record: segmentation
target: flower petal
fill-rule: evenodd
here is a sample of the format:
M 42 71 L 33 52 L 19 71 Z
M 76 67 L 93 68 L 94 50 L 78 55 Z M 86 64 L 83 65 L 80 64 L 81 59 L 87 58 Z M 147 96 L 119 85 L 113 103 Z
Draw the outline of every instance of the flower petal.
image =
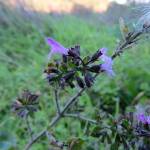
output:
M 143 124 L 147 123 L 147 121 L 146 116 L 142 113 L 137 115 L 137 120 L 140 122 L 145 123 Z
M 102 48 L 101 50 L 102 54 L 100 57 L 104 63 L 101 65 L 101 69 L 105 71 L 106 71 L 106 73 L 110 76 L 114 76 L 115 74 L 112 68 L 113 62 L 112 58 L 106 55 L 107 49 L 106 48 Z
M 106 54 L 108 50 L 107 48 L 101 48 L 100 50 L 102 54 Z
M 146 120 L 149 125 L 150 123 L 150 116 L 147 116 Z
M 65 54 L 65 56 L 68 52 L 68 49 L 66 48 L 62 45 L 56 41 L 52 38 L 46 38 L 47 45 L 48 44 L 51 48 L 51 50 L 48 55 L 48 59 L 50 59 L 53 53 L 54 54 L 58 54 L 56 53 L 61 54 Z

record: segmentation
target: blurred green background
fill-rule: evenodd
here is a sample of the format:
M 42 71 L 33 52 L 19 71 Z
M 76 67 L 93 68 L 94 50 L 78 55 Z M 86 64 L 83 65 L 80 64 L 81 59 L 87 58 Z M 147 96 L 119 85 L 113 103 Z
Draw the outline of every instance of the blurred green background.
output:
M 118 40 L 121 36 L 118 23 L 118 19 L 123 16 L 130 25 L 137 21 L 131 19 L 132 12 L 131 9 L 136 4 L 126 5 L 111 4 L 106 12 L 98 13 L 79 6 L 76 12 L 68 13 L 61 13 L 53 12 L 49 13 L 30 11 L 25 10 L 23 6 L 17 7 L 11 7 L 0 2 L 0 149 L 4 150 L 8 150 L 12 149 L 19 150 L 23 149 L 28 140 L 27 128 L 25 122 L 14 115 L 11 110 L 11 105 L 13 101 L 20 94 L 23 89 L 28 89 L 34 92 L 39 91 L 41 92 L 40 101 L 41 110 L 36 113 L 34 118 L 31 120 L 34 133 L 42 130 L 45 127 L 55 114 L 55 107 L 53 102 L 52 89 L 42 77 L 43 71 L 46 65 L 49 48 L 45 42 L 45 37 L 52 37 L 61 43 L 66 47 L 69 47 L 76 44 L 80 44 L 82 56 L 83 55 L 91 54 L 102 47 L 108 47 L 110 56 L 112 54 L 116 46 Z M 150 46 L 149 39 L 146 38 L 133 48 L 127 51 L 121 56 L 115 60 L 114 65 L 115 77 L 111 78 L 105 75 L 99 76 L 93 88 L 89 89 L 82 95 L 79 103 L 84 109 L 83 113 L 92 118 L 96 109 L 97 109 L 95 105 L 100 102 L 103 110 L 112 114 L 121 113 L 128 111 L 126 108 L 134 103 L 135 99 L 137 103 L 147 104 L 150 98 Z M 93 150 L 95 141 L 92 137 L 85 137 L 83 125 L 77 120 L 69 119 L 62 119 L 53 131 L 58 139 L 64 141 L 68 140 L 72 137 L 82 137 L 86 141 L 83 149 Z M 32 147 L 32 150 L 38 150 L 47 149 L 47 141 L 43 139 L 42 143 L 36 144 Z M 70 90 L 68 89 L 61 93 L 62 102 L 70 97 L 74 91 L 68 94 Z M 119 13 L 120 9 L 124 9 L 126 11 Z M 105 149 L 103 145 L 101 145 L 101 149 Z M 119 101 L 119 109 L 117 106 Z

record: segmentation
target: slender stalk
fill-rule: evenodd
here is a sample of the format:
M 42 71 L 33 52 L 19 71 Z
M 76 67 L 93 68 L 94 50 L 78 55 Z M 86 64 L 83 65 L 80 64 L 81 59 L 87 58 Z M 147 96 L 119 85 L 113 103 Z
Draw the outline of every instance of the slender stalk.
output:
M 60 106 L 58 100 L 58 90 L 56 88 L 54 91 L 55 96 L 55 100 L 57 111 L 58 115 L 59 114 L 61 113 L 60 108 Z
M 81 96 L 81 95 L 85 90 L 87 88 L 84 88 L 82 89 L 72 98 L 67 102 L 62 111 L 61 114 L 64 114 L 76 100 L 77 98 Z
M 80 119 L 88 122 L 94 124 L 98 124 L 98 122 L 94 120 L 88 118 L 80 115 L 81 114 L 64 114 L 64 117 L 70 117 Z
M 28 130 L 28 131 L 30 135 L 32 141 L 33 139 L 33 134 L 32 129 L 30 125 L 29 118 L 27 115 L 26 118 L 25 118 Z

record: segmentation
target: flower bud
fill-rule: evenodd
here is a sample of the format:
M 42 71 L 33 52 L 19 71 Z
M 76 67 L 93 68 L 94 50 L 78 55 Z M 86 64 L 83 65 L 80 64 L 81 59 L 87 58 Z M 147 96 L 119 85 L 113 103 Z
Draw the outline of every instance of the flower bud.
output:
M 67 56 L 63 54 L 62 56 L 63 62 L 63 63 L 67 63 Z
M 83 80 L 81 79 L 83 78 L 77 77 L 76 76 L 76 80 L 79 86 L 79 87 L 84 88 L 85 85 Z
M 90 61 L 93 62 L 97 60 L 102 54 L 103 53 L 99 50 L 92 56 Z
M 68 72 L 63 78 L 66 80 L 64 81 L 67 81 L 73 77 L 75 73 L 73 70 L 72 72 Z
M 71 49 L 69 49 L 68 54 L 70 56 L 76 58 L 80 57 L 79 56 L 76 52 Z
M 91 87 L 93 83 L 93 76 L 92 78 L 91 74 L 87 73 L 86 75 L 85 73 L 84 79 L 87 87 Z

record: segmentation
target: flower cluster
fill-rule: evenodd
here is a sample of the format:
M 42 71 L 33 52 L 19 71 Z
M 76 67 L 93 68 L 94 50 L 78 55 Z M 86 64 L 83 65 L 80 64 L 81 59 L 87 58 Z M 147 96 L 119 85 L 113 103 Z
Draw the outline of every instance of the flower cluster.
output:
M 93 74 L 94 73 L 106 72 L 108 75 L 113 76 L 114 74 L 112 67 L 113 63 L 112 58 L 106 55 L 108 49 L 104 48 L 100 49 L 91 56 L 87 56 L 83 58 L 80 55 L 80 46 L 76 45 L 76 46 L 70 48 L 66 48 L 52 38 L 47 38 L 47 40 L 46 40 L 48 44 L 51 48 L 51 50 L 48 56 L 49 60 L 53 54 L 60 54 L 62 55 L 62 59 L 58 61 L 55 61 L 55 63 L 48 63 L 48 65 L 44 72 L 49 83 L 58 82 L 61 87 L 68 85 L 73 88 L 74 86 L 75 88 L 75 81 L 79 86 L 80 88 L 89 87 L 91 87 L 94 81 Z
M 39 102 L 38 97 L 39 97 L 39 93 L 34 94 L 33 95 L 30 91 L 27 90 L 23 91 L 23 92 L 20 97 L 16 98 L 16 99 L 12 105 L 12 108 L 13 112 L 14 112 L 19 116 L 23 118 L 27 116 L 28 115 L 32 115 L 32 113 L 38 110 L 39 106 Z

